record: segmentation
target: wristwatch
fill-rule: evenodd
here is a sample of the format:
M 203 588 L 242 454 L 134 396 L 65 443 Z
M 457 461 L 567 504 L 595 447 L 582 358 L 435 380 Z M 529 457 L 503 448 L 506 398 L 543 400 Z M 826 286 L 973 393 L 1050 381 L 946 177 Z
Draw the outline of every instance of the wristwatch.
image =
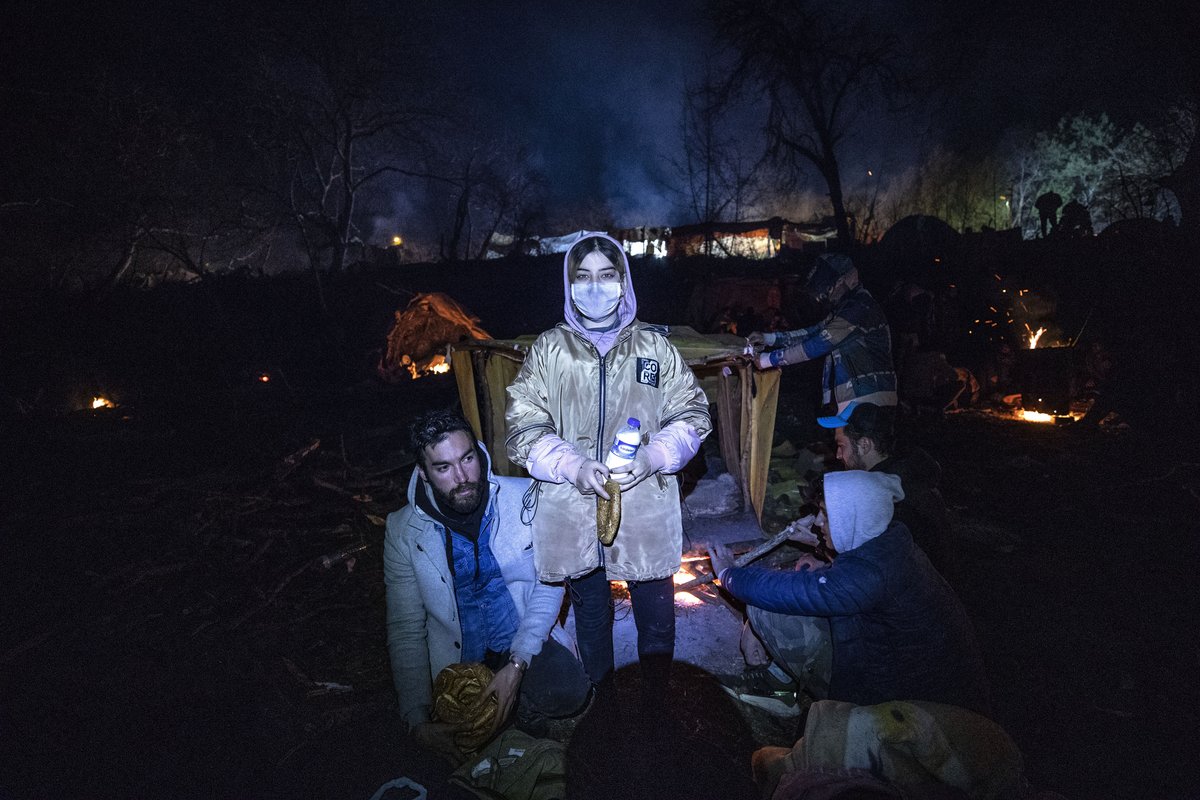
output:
M 528 667 L 528 664 L 514 655 L 509 658 L 509 664 L 515 667 L 522 675 Z

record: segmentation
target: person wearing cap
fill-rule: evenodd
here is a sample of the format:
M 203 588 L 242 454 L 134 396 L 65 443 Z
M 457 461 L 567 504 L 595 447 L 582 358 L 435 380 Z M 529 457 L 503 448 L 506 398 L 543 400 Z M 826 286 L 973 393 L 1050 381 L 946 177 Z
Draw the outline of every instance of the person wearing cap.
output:
M 990 714 L 987 684 L 972 625 L 960 601 L 917 546 L 903 523 L 893 519 L 893 503 L 904 496 L 899 478 L 893 475 L 856 470 L 826 474 L 818 520 L 835 552 L 831 565 L 821 569 L 784 571 L 755 567 L 734 567 L 727 546 L 710 546 L 713 567 L 723 587 L 749 607 L 776 615 L 808 616 L 828 619 L 833 646 L 828 699 L 870 705 L 893 700 L 928 701 L 961 707 L 986 715 Z M 787 642 L 766 641 L 772 655 L 785 653 Z M 785 671 L 795 668 L 785 662 L 777 665 Z M 804 676 L 790 672 L 795 680 Z
M 895 434 L 895 409 L 866 402 L 854 401 L 836 415 L 817 418 L 820 426 L 834 430 L 838 459 L 845 469 L 888 473 L 900 477 L 905 497 L 896 504 L 895 517 L 907 526 L 918 546 L 923 550 L 937 570 L 953 585 L 958 582 L 957 551 L 947 506 L 939 488 L 941 467 L 929 453 L 918 447 L 909 448 L 904 456 L 893 454 Z
M 637 305 L 628 260 L 619 242 L 602 233 L 584 232 L 564 256 L 564 321 L 536 338 L 508 391 L 506 452 L 513 463 L 525 467 L 536 482 L 526 500 L 533 529 L 535 564 L 541 581 L 567 584 L 581 659 L 592 682 L 607 690 L 614 667 L 612 580 L 627 581 L 637 633 L 637 647 L 645 701 L 654 702 L 666 693 L 675 644 L 673 575 L 680 569 L 682 550 L 682 515 L 676 473 L 688 463 L 711 428 L 707 398 L 665 328 L 636 320 Z M 603 461 L 616 433 L 632 417 L 640 421 L 642 442 L 631 464 L 610 470 Z M 610 498 L 604 484 L 610 477 L 621 489 L 620 525 L 610 545 L 597 540 L 597 497 Z
M 884 313 L 869 291 L 860 284 L 858 272 L 850 258 L 841 254 L 825 254 L 819 257 L 806 283 L 806 290 L 827 313 L 822 321 L 802 329 L 784 332 L 752 332 L 746 339 L 757 354 L 756 367 L 764 370 L 821 358 L 825 358 L 822 382 L 822 403 L 835 403 L 839 412 L 852 400 L 872 402 L 884 406 L 895 406 L 897 402 L 897 381 L 893 363 L 890 330 Z

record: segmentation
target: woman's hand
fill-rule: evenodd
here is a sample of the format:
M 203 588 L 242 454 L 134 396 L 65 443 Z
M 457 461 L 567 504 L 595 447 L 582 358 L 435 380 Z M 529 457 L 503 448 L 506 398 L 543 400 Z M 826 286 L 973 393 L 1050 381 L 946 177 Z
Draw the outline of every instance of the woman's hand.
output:
M 610 475 L 609 469 L 601 462 L 591 459 L 587 459 L 581 465 L 573 482 L 578 491 L 583 495 L 597 494 L 605 499 L 610 499 L 608 494 L 604 489 L 604 483 Z
M 611 478 L 625 491 L 640 483 L 656 471 L 645 448 L 639 448 L 633 461 L 624 466 L 616 468 L 610 471 Z
M 766 348 L 766 340 L 764 334 L 756 331 L 757 332 L 751 332 L 746 338 L 748 344 L 756 355 L 761 352 Z

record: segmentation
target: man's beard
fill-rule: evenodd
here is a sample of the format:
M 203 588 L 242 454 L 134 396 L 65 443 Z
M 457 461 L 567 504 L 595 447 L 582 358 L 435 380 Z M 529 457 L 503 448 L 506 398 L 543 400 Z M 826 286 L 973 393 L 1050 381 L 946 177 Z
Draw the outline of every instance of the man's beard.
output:
M 440 506 L 451 509 L 458 514 L 465 515 L 475 511 L 481 500 L 482 480 L 460 484 L 447 494 L 435 489 L 435 495 Z

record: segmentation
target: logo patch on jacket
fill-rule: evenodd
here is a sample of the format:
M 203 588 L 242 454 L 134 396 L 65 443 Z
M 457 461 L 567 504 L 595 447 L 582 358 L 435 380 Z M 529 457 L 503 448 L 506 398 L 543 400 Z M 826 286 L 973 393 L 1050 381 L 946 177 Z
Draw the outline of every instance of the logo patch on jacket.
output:
M 637 360 L 637 382 L 646 385 L 658 388 L 659 368 L 659 362 L 652 359 L 638 357 Z

